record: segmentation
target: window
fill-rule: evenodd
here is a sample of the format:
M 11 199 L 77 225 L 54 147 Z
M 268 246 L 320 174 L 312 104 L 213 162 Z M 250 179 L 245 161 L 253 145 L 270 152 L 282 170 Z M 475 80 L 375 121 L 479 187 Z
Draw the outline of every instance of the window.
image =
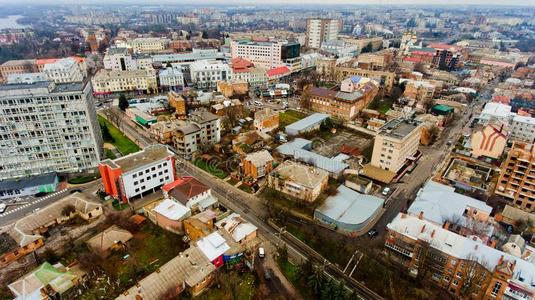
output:
M 462 277 L 462 273 L 461 272 L 457 272 L 456 275 L 457 277 L 461 278 Z
M 453 280 L 452 285 L 457 286 L 459 282 L 457 280 Z
M 491 295 L 495 297 L 499 292 L 501 288 L 501 282 L 496 282 L 491 292 Z
M 138 183 L 138 181 L 134 181 L 134 185 L 137 185 Z

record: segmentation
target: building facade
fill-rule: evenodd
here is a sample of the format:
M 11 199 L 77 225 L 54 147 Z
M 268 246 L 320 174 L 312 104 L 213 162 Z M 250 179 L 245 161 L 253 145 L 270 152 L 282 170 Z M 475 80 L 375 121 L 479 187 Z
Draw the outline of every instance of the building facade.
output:
M 254 125 L 255 129 L 263 133 L 271 132 L 279 127 L 279 112 L 274 110 L 270 108 L 266 108 L 255 112 L 254 117 Z
M 254 42 L 250 41 L 236 41 L 232 40 L 230 44 L 231 57 L 234 59 L 237 58 L 242 58 L 251 62 L 256 66 L 268 69 L 274 68 L 284 64 L 281 56 L 282 52 L 282 46 L 288 42 L 282 41 Z
M 43 68 L 43 72 L 47 74 L 48 78 L 56 83 L 58 83 L 83 82 L 84 76 L 77 63 L 73 58 L 64 58 L 52 63 L 45 64 Z
M 232 79 L 232 70 L 227 64 L 214 60 L 202 60 L 192 63 L 190 66 L 191 81 L 200 89 L 217 89 L 217 81 L 226 81 Z
M 146 53 L 159 52 L 166 49 L 169 43 L 169 40 L 165 38 L 155 38 L 151 37 L 149 38 L 136 38 L 129 41 L 128 43 L 132 48 L 134 53 Z
M 141 70 L 119 71 L 102 69 L 97 72 L 92 79 L 92 83 L 95 94 L 107 94 L 119 92 L 133 92 L 152 93 L 158 91 L 156 75 L 152 72 L 147 70 Z
M 58 84 L 48 81 L 42 81 L 29 84 L 12 84 L 0 85 L 0 153 L 0 179 L 43 174 L 53 172 L 65 173 L 86 171 L 97 166 L 102 157 L 102 139 L 91 92 L 91 85 L 86 83 L 66 84 Z
M 164 185 L 174 181 L 177 179 L 175 163 L 175 159 L 172 152 L 169 151 L 165 145 L 158 144 L 149 146 L 142 150 L 114 160 L 107 159 L 100 162 L 99 168 L 105 193 L 114 198 L 126 203 L 133 199 L 141 197 L 158 189 Z
M 414 120 L 398 119 L 394 119 L 385 124 L 380 130 L 375 138 L 372 157 L 371 161 L 371 165 L 376 167 L 396 173 L 403 167 L 407 160 L 416 155 L 420 141 L 422 123 Z
M 265 176 L 271 172 L 273 168 L 273 164 L 274 160 L 270 153 L 266 150 L 261 150 L 261 151 L 248 154 L 242 158 L 243 170 L 244 172 L 243 177 L 250 177 L 255 181 Z
M 327 171 L 318 168 L 312 167 L 291 161 L 292 160 L 287 160 L 274 169 L 268 176 L 268 186 L 282 193 L 306 202 L 313 202 L 327 186 L 329 175 Z
M 512 205 L 519 207 L 527 211 L 533 211 L 535 207 L 534 203 L 535 199 L 535 148 L 533 144 L 518 142 L 514 142 L 508 153 L 507 159 L 502 164 L 499 178 L 496 186 L 495 193 L 505 197 L 512 202 Z
M 535 118 L 525 116 L 515 115 L 512 119 L 510 129 L 509 127 L 510 133 L 512 138 L 522 141 L 531 143 L 535 142 Z

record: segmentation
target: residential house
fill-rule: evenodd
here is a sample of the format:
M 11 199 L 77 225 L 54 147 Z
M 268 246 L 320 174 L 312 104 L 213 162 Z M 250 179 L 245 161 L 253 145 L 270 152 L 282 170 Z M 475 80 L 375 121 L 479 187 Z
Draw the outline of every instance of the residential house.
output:
M 94 253 L 102 257 L 107 257 L 112 254 L 113 251 L 117 251 L 124 250 L 128 241 L 134 237 L 128 230 L 123 229 L 116 225 L 112 225 L 103 231 L 90 238 L 86 243 L 89 249 Z
M 261 178 L 267 175 L 272 171 L 273 167 L 274 160 L 269 151 L 265 150 L 260 151 L 251 153 L 242 158 L 243 172 L 243 177 L 245 178 L 249 177 L 256 181 Z
M 199 181 L 195 177 L 185 176 L 178 179 L 170 184 L 163 187 L 162 189 L 165 197 L 183 205 L 193 212 L 197 211 L 201 212 L 212 207 L 217 203 L 217 199 L 212 194 L 210 188 Z
M 276 167 L 268 176 L 268 183 L 269 187 L 282 193 L 306 202 L 313 202 L 327 186 L 329 174 L 324 170 L 317 168 L 308 166 L 288 160 Z
M 263 133 L 267 133 L 273 131 L 279 127 L 279 112 L 272 109 L 268 107 L 258 111 L 254 112 L 254 125 L 255 129 Z

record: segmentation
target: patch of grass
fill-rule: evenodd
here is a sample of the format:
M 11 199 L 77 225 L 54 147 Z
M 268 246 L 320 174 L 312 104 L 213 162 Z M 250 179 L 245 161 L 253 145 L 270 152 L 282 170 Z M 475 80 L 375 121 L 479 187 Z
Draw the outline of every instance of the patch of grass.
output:
M 393 105 L 393 101 L 391 99 L 387 98 L 382 98 L 384 99 L 377 99 L 371 102 L 369 106 L 368 107 L 369 109 L 373 109 L 378 111 L 383 114 L 385 114 L 391 109 Z
M 115 159 L 116 157 L 116 156 L 112 150 L 110 149 L 105 149 L 104 152 L 105 150 L 105 154 L 106 158 L 111 159 Z
M 285 261 L 277 260 L 277 262 L 281 270 L 284 275 L 289 281 L 295 285 L 297 282 L 299 278 L 299 268 L 288 261 Z
M 113 139 L 113 141 L 106 141 L 113 144 L 122 155 L 125 155 L 139 151 L 140 147 L 138 146 L 131 140 L 127 137 L 116 127 L 110 122 L 103 117 L 99 115 L 98 120 L 101 126 L 105 126 L 108 128 L 109 132 Z
M 120 201 L 114 199 L 112 203 L 112 207 L 116 210 L 120 211 L 128 207 L 128 204 L 123 203 Z
M 239 181 L 233 178 L 232 178 L 226 182 L 233 186 L 237 184 Z
M 68 178 L 68 183 L 71 184 L 82 184 L 86 183 L 91 182 L 100 178 L 100 175 L 94 175 L 92 176 L 82 176 L 69 179 Z
M 194 161 L 194 165 L 202 169 L 219 178 L 223 179 L 227 177 L 228 175 L 229 174 L 216 166 L 214 166 L 199 158 Z
M 287 111 L 279 113 L 279 125 L 280 127 L 284 127 L 290 124 L 302 119 L 306 117 L 306 114 L 295 110 L 287 110 Z
M 254 297 L 257 290 L 257 281 L 254 275 L 250 273 L 238 273 L 234 271 L 228 272 L 220 271 L 217 275 L 218 277 L 212 287 L 210 288 L 200 295 L 196 297 L 187 297 L 181 295 L 180 299 L 190 299 L 213 300 L 242 300 L 259 299 Z
M 239 186 L 239 190 L 240 189 L 248 193 L 254 193 L 254 190 L 250 187 L 246 185 L 243 184 Z
M 265 199 L 269 203 L 267 204 L 273 205 L 279 208 L 285 209 L 289 211 L 293 211 L 299 214 L 308 216 L 312 217 L 315 209 L 321 202 L 317 200 L 312 203 L 305 202 L 299 199 L 292 199 L 288 196 L 271 188 L 267 187 L 261 192 L 261 197 Z

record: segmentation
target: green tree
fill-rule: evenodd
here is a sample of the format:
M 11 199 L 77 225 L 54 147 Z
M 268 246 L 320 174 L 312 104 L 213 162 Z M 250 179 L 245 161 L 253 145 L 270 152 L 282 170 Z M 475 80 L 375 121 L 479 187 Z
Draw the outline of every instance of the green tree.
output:
M 278 249 L 278 254 L 280 262 L 285 263 L 289 262 L 288 261 L 288 253 L 286 244 L 283 244 L 281 248 L 280 246 Z
M 344 300 L 346 297 L 346 292 L 344 282 L 341 280 L 339 280 L 337 284 L 333 287 L 332 299 L 335 300 Z
M 114 142 L 113 136 L 111 135 L 108 127 L 104 124 L 100 124 L 102 135 L 104 141 L 112 143 Z
M 121 94 L 119 98 L 119 108 L 123 111 L 125 111 L 129 106 L 129 104 L 127 100 L 125 95 L 123 94 Z
M 332 279 L 330 278 L 325 278 L 324 276 L 323 281 L 323 283 L 321 287 L 321 292 L 320 299 L 325 300 L 335 299 L 334 298 L 334 293 L 335 287 Z
M 324 277 L 323 270 L 320 268 L 316 268 L 313 273 L 313 274 L 309 276 L 307 282 L 307 286 L 312 289 L 312 293 L 315 295 L 319 295 L 322 289 L 323 277 Z
M 362 49 L 362 53 L 369 53 L 373 51 L 373 46 L 371 42 L 369 43 Z

